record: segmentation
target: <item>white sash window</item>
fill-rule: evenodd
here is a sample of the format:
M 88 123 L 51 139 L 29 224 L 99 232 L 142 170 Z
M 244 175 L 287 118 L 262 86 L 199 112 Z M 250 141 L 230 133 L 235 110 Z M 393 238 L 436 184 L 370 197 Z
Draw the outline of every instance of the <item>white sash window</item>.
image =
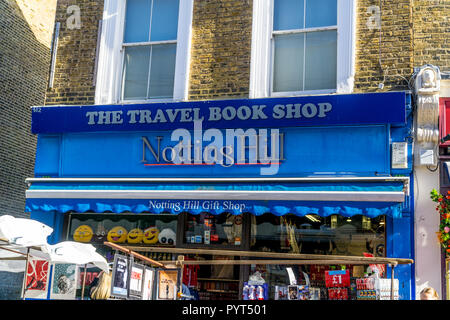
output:
M 259 98 L 273 96 L 289 96 L 305 94 L 336 93 L 349 93 L 353 91 L 354 61 L 355 0 L 254 0 L 252 49 L 250 91 L 250 98 Z

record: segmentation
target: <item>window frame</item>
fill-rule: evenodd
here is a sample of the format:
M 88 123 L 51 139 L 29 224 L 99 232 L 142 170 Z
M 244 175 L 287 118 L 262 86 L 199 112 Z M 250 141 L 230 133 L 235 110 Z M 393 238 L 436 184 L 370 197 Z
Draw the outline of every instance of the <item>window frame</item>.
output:
M 250 98 L 258 98 L 292 96 L 314 94 L 353 93 L 355 68 L 355 40 L 356 18 L 356 0 L 337 0 L 337 26 L 318 27 L 293 30 L 273 31 L 274 0 L 269 1 L 265 0 L 254 0 L 253 5 L 253 15 L 251 57 L 250 70 Z M 273 72 L 274 46 L 274 35 L 300 33 L 304 33 L 329 30 L 337 30 L 337 79 L 336 88 L 332 89 L 295 91 L 283 92 L 273 92 Z
M 193 7 L 194 0 L 179 0 L 177 40 L 159 41 L 158 43 L 176 43 L 177 47 L 176 50 L 175 73 L 173 98 L 160 99 L 123 100 L 123 75 L 125 52 L 125 48 L 136 45 L 140 45 L 158 44 L 155 42 L 124 43 L 124 39 L 126 8 L 126 0 L 104 0 L 104 7 L 102 28 L 100 32 L 100 44 L 97 77 L 95 95 L 95 104 L 119 104 L 154 103 L 163 102 L 186 101 L 188 94 L 190 50 L 191 42 Z

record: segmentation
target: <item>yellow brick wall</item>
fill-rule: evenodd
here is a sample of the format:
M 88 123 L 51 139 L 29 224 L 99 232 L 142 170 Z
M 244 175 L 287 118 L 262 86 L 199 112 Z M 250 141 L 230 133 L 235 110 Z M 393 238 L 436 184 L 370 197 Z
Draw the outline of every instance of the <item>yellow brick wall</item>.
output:
M 190 85 L 188 94 L 189 100 L 216 99 L 234 97 L 248 97 L 249 89 L 252 18 L 252 0 L 196 0 L 194 4 L 190 72 Z
M 392 90 L 401 90 L 408 89 L 407 79 L 408 81 L 413 71 L 412 15 L 411 0 L 383 0 L 380 7 L 380 1 L 376 0 L 358 0 L 357 5 L 356 55 L 355 68 L 355 92 L 380 92 Z M 368 9 L 372 6 L 378 6 L 380 9 L 380 28 L 368 28 L 374 25 L 372 20 L 374 12 Z M 377 87 L 384 79 L 384 87 L 382 90 Z
M 34 34 L 37 40 L 41 43 L 50 48 L 52 39 L 57 0 L 16 0 L 17 5 L 22 11 L 23 15 Z
M 446 0 L 413 0 L 414 5 L 413 14 L 413 19 L 414 23 L 413 34 L 414 39 L 413 43 L 414 47 L 414 66 L 417 67 L 427 64 L 432 64 L 440 67 L 441 71 L 450 72 L 450 1 Z
M 44 105 L 49 69 L 51 36 L 53 29 L 56 5 L 56 0 L 1 0 L 0 6 L 0 142 L 0 215 L 5 214 L 27 217 L 25 211 L 25 179 L 33 176 L 36 145 L 36 136 L 31 134 L 31 106 Z M 0 299 L 5 298 L 0 287 Z
M 53 88 L 47 89 L 46 101 L 46 105 L 81 105 L 94 104 L 95 91 L 94 80 L 94 74 L 97 42 L 98 24 L 103 16 L 103 1 L 79 0 L 75 1 L 71 0 L 58 0 L 58 4 L 56 14 L 56 22 L 60 22 L 60 28 L 58 48 L 56 58 L 54 82 Z M 67 9 L 75 4 L 79 9 L 80 23 L 79 27 L 75 27 L 73 16 L 76 12 Z

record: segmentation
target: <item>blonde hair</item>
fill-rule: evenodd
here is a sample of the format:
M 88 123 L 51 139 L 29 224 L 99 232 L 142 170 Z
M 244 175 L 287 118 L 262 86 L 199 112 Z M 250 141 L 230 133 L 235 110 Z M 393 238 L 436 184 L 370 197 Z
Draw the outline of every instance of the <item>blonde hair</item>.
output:
M 98 278 L 98 284 L 92 289 L 91 294 L 91 299 L 96 300 L 105 300 L 109 298 L 111 293 L 111 274 L 108 274 L 102 271 L 99 275 Z
M 439 296 L 435 289 L 431 287 L 425 287 L 420 293 L 421 300 L 425 300 L 422 297 L 427 294 L 431 294 L 432 298 L 436 300 L 440 299 L 439 298 Z

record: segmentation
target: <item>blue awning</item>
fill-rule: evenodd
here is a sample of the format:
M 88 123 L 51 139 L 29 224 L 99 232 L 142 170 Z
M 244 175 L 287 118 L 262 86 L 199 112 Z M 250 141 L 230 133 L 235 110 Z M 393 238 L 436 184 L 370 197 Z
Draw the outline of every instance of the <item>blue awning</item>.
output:
M 256 215 L 271 213 L 278 216 L 289 214 L 300 216 L 311 214 L 326 216 L 337 214 L 347 217 L 355 215 L 364 215 L 372 218 L 381 215 L 397 218 L 401 217 L 402 205 L 406 196 L 405 179 L 394 180 L 372 179 L 365 181 L 361 179 L 345 179 L 329 180 L 313 179 L 307 180 L 297 179 L 266 179 L 261 181 L 240 179 L 195 179 L 180 181 L 176 179 L 162 179 L 158 181 L 150 179 L 28 179 L 30 185 L 26 193 L 26 212 L 39 211 L 73 212 L 118 213 L 128 212 L 137 213 L 166 213 L 177 214 L 183 212 L 194 214 L 209 212 L 216 215 L 227 212 L 237 215 L 246 212 Z

